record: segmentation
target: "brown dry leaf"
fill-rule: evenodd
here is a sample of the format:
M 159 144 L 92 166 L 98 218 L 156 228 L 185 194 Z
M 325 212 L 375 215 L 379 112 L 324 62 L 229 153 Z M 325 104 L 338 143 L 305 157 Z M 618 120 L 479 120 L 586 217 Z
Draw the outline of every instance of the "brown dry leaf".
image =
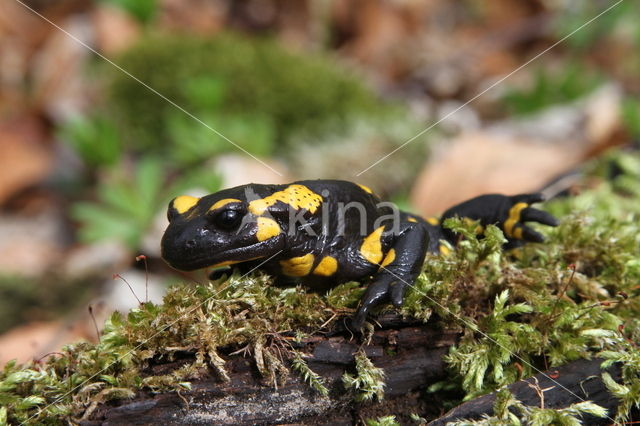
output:
M 92 13 L 92 21 L 95 33 L 96 43 L 97 50 L 108 55 L 120 52 L 128 48 L 137 40 L 141 33 L 139 24 L 128 14 L 121 9 L 105 4 L 99 4 Z
M 396 2 L 372 0 L 359 0 L 351 2 L 333 2 L 332 19 L 337 29 L 337 39 L 343 38 L 346 43 L 343 48 L 345 54 L 370 69 L 374 69 L 376 74 L 384 78 L 393 79 L 399 78 L 409 70 L 411 58 L 416 54 L 417 46 L 415 42 L 420 33 L 424 32 L 424 18 L 429 15 L 430 11 L 443 3 L 439 0 L 433 0 L 425 2 L 413 1 Z
M 422 213 L 429 215 L 438 214 L 455 204 L 484 193 L 502 193 L 510 195 L 525 192 L 537 191 L 553 179 L 570 170 L 611 144 L 619 127 L 621 95 L 619 88 L 607 84 L 583 100 L 569 105 L 551 107 L 534 117 L 500 123 L 488 129 L 465 133 L 446 144 L 440 154 L 432 157 L 417 179 L 411 194 L 411 202 Z
M 278 36 L 281 41 L 288 46 L 299 49 L 307 49 L 310 47 L 318 47 L 328 40 L 329 25 L 327 23 L 329 10 L 331 3 L 322 1 L 302 2 L 298 0 L 279 0 L 278 32 Z
M 4 1 L 0 3 L 0 35 L 4 38 L 10 36 L 20 40 L 21 44 L 32 49 L 40 43 L 53 28 L 52 26 L 16 1 Z
M 76 341 L 86 337 L 86 333 L 80 327 L 66 326 L 59 322 L 55 321 L 53 322 L 36 322 L 16 327 L 1 335 L 0 336 L 0 366 L 13 359 L 16 359 L 18 363 L 23 363 L 34 359 L 38 359 L 51 352 L 59 350 L 66 344 Z
M 496 193 L 513 194 L 537 190 L 545 183 L 561 173 L 577 165 L 583 158 L 574 151 L 563 147 L 536 144 L 526 140 L 518 140 L 502 137 L 481 131 L 475 133 L 468 133 L 451 142 L 444 153 L 433 160 L 418 177 L 411 194 L 411 202 L 424 215 L 437 215 L 455 204 L 484 193 Z
M 180 29 L 201 34 L 212 34 L 222 29 L 225 25 L 229 6 L 229 2 L 225 1 L 195 0 L 160 0 L 157 19 L 159 27 L 170 29 Z
M 30 49 L 36 49 L 52 33 L 60 31 L 54 26 L 23 5 L 16 1 L 0 1 L 0 35 L 11 34 L 21 39 L 21 42 Z M 54 23 L 58 24 L 67 17 L 74 14 L 84 12 L 92 3 L 81 0 L 56 0 L 58 1 L 25 2 L 29 7 L 46 18 Z
M 91 55 L 91 51 L 66 34 L 60 31 L 56 31 L 49 36 L 43 46 L 36 53 L 31 62 L 33 80 L 32 85 L 34 102 L 37 107 L 47 112 L 47 114 L 55 119 L 63 119 L 82 110 L 86 100 L 86 95 L 90 86 L 85 75 L 85 66 Z M 61 23 L 62 27 L 76 38 L 90 45 L 94 34 L 90 20 L 85 16 L 76 16 Z
M 533 14 L 540 12 L 542 9 L 540 2 L 533 0 L 522 0 L 518 1 L 508 0 L 494 0 L 482 3 L 483 22 L 489 29 L 495 29 L 507 27 L 526 19 Z
M 45 136 L 44 131 L 37 120 L 30 118 L 21 118 L 23 119 L 0 122 L 0 206 L 11 196 L 21 190 L 39 182 L 50 173 L 53 159 L 50 150 L 46 148 L 42 142 Z
M 25 215 L 23 211 L 19 213 L 0 215 L 0 271 L 4 274 L 31 277 L 41 277 L 57 265 L 65 250 L 67 236 L 62 215 L 56 209 L 43 207 L 45 208 L 36 214 Z

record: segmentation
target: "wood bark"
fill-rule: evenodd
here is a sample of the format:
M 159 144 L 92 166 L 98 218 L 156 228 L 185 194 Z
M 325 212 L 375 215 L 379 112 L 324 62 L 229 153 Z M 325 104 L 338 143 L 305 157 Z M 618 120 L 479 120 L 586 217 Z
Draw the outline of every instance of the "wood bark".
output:
M 590 360 L 581 359 L 557 368 L 551 369 L 527 379 L 516 382 L 508 387 L 512 394 L 525 405 L 546 408 L 564 408 L 572 404 L 589 400 L 607 409 L 609 418 L 599 418 L 589 415 L 583 416 L 582 420 L 583 424 L 612 424 L 618 402 L 607 390 L 601 378 L 602 371 L 600 366 L 604 359 L 596 359 Z M 464 403 L 456 407 L 443 416 L 429 423 L 428 426 L 443 426 L 450 422 L 461 419 L 480 419 L 484 415 L 493 415 L 493 406 L 496 399 L 496 393 L 491 393 Z M 621 377 L 621 372 L 619 366 L 613 366 L 607 370 L 614 380 L 619 381 Z
M 403 424 L 409 423 L 410 415 L 414 413 L 435 420 L 430 424 L 439 425 L 460 418 L 479 418 L 484 414 L 491 414 L 495 395 L 489 394 L 463 404 L 444 415 L 438 395 L 423 392 L 426 387 L 444 379 L 449 375 L 442 357 L 459 338 L 458 332 L 440 329 L 435 323 L 423 324 L 407 322 L 395 316 L 385 316 L 368 345 L 362 346 L 375 365 L 384 369 L 386 377 L 385 398 L 380 402 L 356 403 L 352 394 L 344 389 L 341 378 L 344 372 L 354 372 L 354 356 L 361 345 L 357 338 L 345 331 L 323 336 L 314 336 L 306 341 L 302 350 L 309 355 L 307 362 L 311 369 L 322 376 L 330 394 L 324 398 L 313 390 L 295 373 L 290 374 L 285 383 L 280 387 L 267 386 L 258 373 L 252 357 L 244 357 L 238 354 L 225 356 L 227 370 L 231 380 L 223 383 L 212 374 L 192 381 L 192 390 L 179 395 L 174 392 L 155 394 L 141 392 L 134 399 L 108 402 L 98 407 L 84 425 L 164 424 L 169 425 L 202 424 L 236 425 L 293 423 L 298 424 L 353 424 L 386 415 L 393 415 Z M 563 407 L 584 399 L 592 400 L 615 411 L 616 402 L 606 391 L 600 379 L 599 362 L 582 360 L 547 372 L 572 393 L 557 386 L 544 393 L 545 407 Z M 511 385 L 514 395 L 528 405 L 540 406 L 538 395 L 529 386 L 535 379 L 529 379 Z M 535 377 L 542 389 L 555 385 L 546 377 L 539 375 Z M 610 370 L 615 378 L 619 378 L 619 368 Z M 169 372 L 172 365 L 155 366 Z M 599 424 L 596 419 L 587 419 L 595 424 Z

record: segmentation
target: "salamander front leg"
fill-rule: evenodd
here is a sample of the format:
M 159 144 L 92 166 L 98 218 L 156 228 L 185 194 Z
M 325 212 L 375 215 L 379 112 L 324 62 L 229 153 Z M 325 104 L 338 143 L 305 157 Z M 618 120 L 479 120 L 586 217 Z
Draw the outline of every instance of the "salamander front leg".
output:
M 356 330 L 360 330 L 370 311 L 374 308 L 390 301 L 397 307 L 402 305 L 405 292 L 408 286 L 413 285 L 421 270 L 425 258 L 428 239 L 428 235 L 423 225 L 416 223 L 403 223 L 392 247 L 388 250 L 380 264 L 378 272 L 374 275 L 372 283 L 368 287 L 362 299 L 359 307 L 352 321 L 352 325 Z

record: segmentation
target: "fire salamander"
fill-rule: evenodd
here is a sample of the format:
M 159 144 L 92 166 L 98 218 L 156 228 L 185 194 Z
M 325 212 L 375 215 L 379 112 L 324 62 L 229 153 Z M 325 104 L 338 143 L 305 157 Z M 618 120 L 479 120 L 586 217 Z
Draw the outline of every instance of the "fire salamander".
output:
M 170 202 L 168 210 L 169 223 L 162 240 L 162 256 L 169 265 L 180 270 L 187 270 L 234 265 L 245 272 L 257 267 L 278 278 L 277 284 L 301 283 L 316 290 L 324 290 L 350 280 L 371 280 L 351 324 L 359 330 L 372 308 L 388 302 L 400 307 L 407 287 L 413 284 L 420 271 L 427 252 L 446 254 L 449 245 L 454 246 L 458 236 L 440 225 L 444 219 L 456 216 L 479 221 L 479 226 L 495 224 L 502 228 L 509 243 L 542 242 L 543 236 L 524 224 L 532 221 L 555 227 L 557 222 L 554 216 L 529 206 L 544 199 L 540 194 L 525 194 L 513 196 L 494 194 L 476 197 L 446 210 L 440 219 L 426 219 L 399 210 L 391 203 L 382 201 L 367 187 L 350 182 L 334 180 L 307 180 L 284 185 L 251 184 L 223 190 L 200 198 L 181 195 Z

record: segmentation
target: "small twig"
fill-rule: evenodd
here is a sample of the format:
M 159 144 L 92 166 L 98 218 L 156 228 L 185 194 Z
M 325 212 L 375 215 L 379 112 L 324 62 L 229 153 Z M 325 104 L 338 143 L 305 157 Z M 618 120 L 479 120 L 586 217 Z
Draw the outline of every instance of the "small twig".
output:
M 94 314 L 92 305 L 88 305 L 88 310 L 93 322 L 97 338 L 98 343 L 102 342 L 101 341 L 101 337 L 97 323 L 96 319 Z
M 119 274 L 113 274 L 113 279 L 121 279 L 129 288 L 131 292 L 134 296 L 140 305 L 142 305 L 143 304 L 138 297 L 131 286 L 126 279 Z
M 43 359 L 49 356 L 56 355 L 64 356 L 64 354 L 60 352 L 57 352 L 53 351 L 55 352 L 50 352 L 43 355 L 39 358 L 35 360 L 36 363 L 40 363 Z
M 319 329 L 323 329 L 326 326 L 335 318 L 339 315 L 338 313 L 334 313 L 331 317 L 320 326 Z
M 533 381 L 534 379 L 535 384 L 531 383 L 528 383 L 528 386 L 534 390 L 540 399 L 540 408 L 544 410 L 544 392 L 551 390 L 555 388 L 555 386 L 551 386 L 547 388 L 543 389 L 539 386 L 539 383 L 537 377 L 533 376 Z
M 238 350 L 228 354 L 230 356 L 242 354 L 243 357 L 247 357 L 250 352 L 250 344 L 248 344 Z
M 145 270 L 145 303 L 149 302 L 148 291 L 148 283 L 149 273 L 148 268 L 147 257 L 144 255 L 139 255 L 135 257 L 136 261 L 144 260 Z
M 576 265 L 574 264 L 570 264 L 568 268 L 571 270 L 571 275 L 562 289 L 558 294 L 554 305 L 552 311 L 551 317 L 554 318 L 556 310 L 560 300 L 566 293 L 570 284 L 573 282 L 574 276 L 576 272 Z
M 179 398 L 184 402 L 186 406 L 186 410 L 189 410 L 190 405 L 188 401 L 180 392 L 180 390 L 176 390 L 176 393 Z

